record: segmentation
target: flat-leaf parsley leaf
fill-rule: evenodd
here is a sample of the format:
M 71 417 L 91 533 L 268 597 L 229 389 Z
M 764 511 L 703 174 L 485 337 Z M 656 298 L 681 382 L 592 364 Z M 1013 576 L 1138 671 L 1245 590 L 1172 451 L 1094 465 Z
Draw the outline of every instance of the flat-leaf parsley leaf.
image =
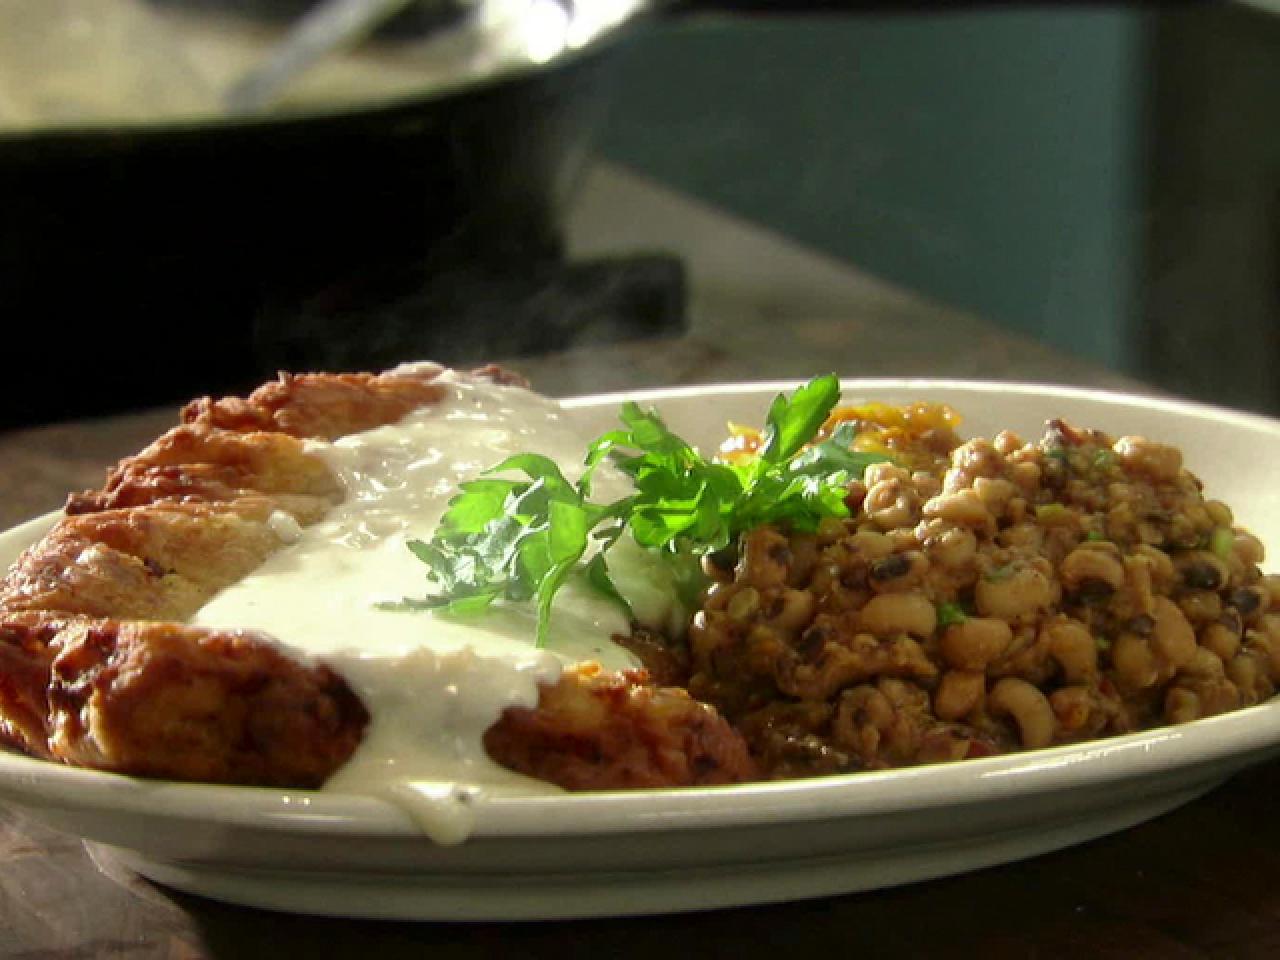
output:
M 871 464 L 887 456 L 853 451 L 854 425 L 843 423 L 826 438 L 815 443 L 839 398 L 839 380 L 830 374 L 813 380 L 790 395 L 778 394 L 768 409 L 759 455 L 741 462 L 722 463 L 707 459 L 667 427 L 656 411 L 628 402 L 619 411 L 621 428 L 605 433 L 589 444 L 581 479 L 569 482 L 555 462 L 535 453 L 518 454 L 485 471 L 480 478 L 461 485 L 430 542 L 410 541 L 409 550 L 428 567 L 427 577 L 440 589 L 437 595 L 382 606 L 402 610 L 438 609 L 456 615 L 475 615 L 496 600 L 535 603 L 538 610 L 537 645 L 545 645 L 553 597 L 590 552 L 585 571 L 587 583 L 631 612 L 609 573 L 606 553 L 627 530 L 639 545 L 665 553 L 684 581 L 698 556 L 724 548 L 749 529 L 777 523 L 799 531 L 813 531 L 823 519 L 848 517 L 847 488 Z M 609 503 L 591 502 L 593 475 L 606 460 L 633 481 L 634 493 Z M 520 473 L 527 479 L 508 479 L 494 475 Z

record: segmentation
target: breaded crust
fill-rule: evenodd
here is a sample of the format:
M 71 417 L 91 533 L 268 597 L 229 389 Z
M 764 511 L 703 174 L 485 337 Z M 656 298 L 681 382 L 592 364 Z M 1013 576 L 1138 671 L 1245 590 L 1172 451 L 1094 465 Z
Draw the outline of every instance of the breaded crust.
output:
M 307 452 L 303 438 L 336 436 L 394 421 L 442 395 L 438 366 L 418 365 L 380 375 L 286 376 L 246 398 L 198 401 L 184 411 L 185 422 L 109 472 L 103 489 L 70 497 L 65 518 L 21 556 L 0 585 L 0 740 L 35 756 L 122 773 L 227 783 L 317 786 L 350 756 L 359 742 L 369 715 L 344 680 L 325 668 L 305 665 L 279 652 L 268 637 L 182 626 L 215 592 L 241 579 L 292 538 L 291 529 L 316 521 L 342 497 L 340 485 L 320 458 Z
M 606 673 L 590 665 L 567 671 L 556 685 L 543 688 L 536 709 L 510 708 L 486 734 L 483 742 L 491 757 L 505 766 L 570 790 L 602 790 L 723 784 L 760 779 L 744 741 L 712 707 L 692 699 L 682 689 L 653 686 L 644 672 Z
M 109 472 L 103 488 L 69 497 L 66 517 L 19 559 L 0 585 L 0 741 L 37 757 L 121 773 L 207 782 L 313 787 L 321 784 L 357 749 L 369 713 L 343 679 L 324 667 L 303 664 L 279 652 L 270 639 L 249 631 L 214 630 L 181 625 L 219 590 L 236 582 L 340 500 L 342 488 L 321 459 L 307 451 L 305 439 L 331 439 L 389 423 L 445 395 L 435 365 L 419 364 L 381 374 L 285 375 L 244 398 L 200 399 L 184 408 L 182 424 Z M 735 782 L 757 775 L 743 741 L 712 708 L 690 699 L 683 691 L 654 686 L 642 671 L 626 676 L 583 669 L 567 672 L 557 685 L 543 689 L 535 711 L 509 711 L 485 739 L 495 761 L 570 789 L 609 789 Z M 520 377 L 489 366 L 471 375 L 498 383 L 524 385 Z
M 272 431 L 298 437 L 330 440 L 395 421 L 414 408 L 438 402 L 445 391 L 434 381 L 445 369 L 435 364 L 408 364 L 385 373 L 315 374 L 290 375 L 282 372 L 278 381 L 264 385 L 245 398 L 200 398 L 189 403 L 182 411 L 182 423 L 214 427 L 235 431 Z M 474 377 L 502 384 L 528 386 L 523 378 L 494 364 L 472 371 Z
M 171 779 L 262 785 L 317 786 L 356 749 L 369 718 L 366 710 L 344 681 L 326 667 L 306 667 L 278 652 L 270 640 L 246 631 L 211 630 L 168 623 L 53 617 L 33 614 L 9 618 L 0 630 L 0 660 L 7 683 L 0 684 L 0 735 L 10 744 L 35 755 L 84 767 Z

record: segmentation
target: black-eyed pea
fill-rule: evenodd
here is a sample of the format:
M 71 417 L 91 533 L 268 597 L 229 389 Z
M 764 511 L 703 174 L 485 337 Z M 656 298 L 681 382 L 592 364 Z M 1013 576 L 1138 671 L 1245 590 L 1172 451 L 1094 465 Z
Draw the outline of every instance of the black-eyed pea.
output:
M 1185 504 L 1179 513 L 1175 514 L 1172 519 L 1176 521 L 1181 517 L 1185 520 L 1189 527 L 1197 531 L 1204 531 L 1212 529 L 1215 525 L 1205 505 L 1194 501 Z
M 1123 437 L 1115 443 L 1113 449 L 1120 461 L 1126 468 L 1157 481 L 1168 481 L 1176 479 L 1182 467 L 1182 454 L 1177 448 L 1164 444 L 1153 442 L 1141 437 Z
M 904 633 L 924 638 L 931 636 L 936 628 L 937 616 L 935 606 L 922 592 L 880 594 L 874 597 L 860 611 L 858 620 L 859 628 L 879 636 L 888 636 Z
M 1108 544 L 1112 549 L 1096 549 L 1089 545 L 1083 545 L 1074 549 L 1062 560 L 1059 573 L 1065 588 L 1073 593 L 1086 587 L 1095 585 L 1111 593 L 1123 585 L 1125 578 L 1124 567 L 1113 545 Z
M 1243 624 L 1253 626 L 1260 624 L 1266 614 L 1269 601 L 1268 592 L 1260 585 L 1241 587 L 1231 591 L 1229 599 L 1230 607 L 1240 615 Z
M 998 681 L 988 695 L 986 703 L 990 712 L 997 716 L 1004 715 L 1012 717 L 1019 731 L 1023 747 L 1032 749 L 1048 746 L 1053 740 L 1056 722 L 1053 710 L 1047 698 L 1037 687 L 1022 679 L 1011 677 L 1005 677 Z
M 960 670 L 981 672 L 993 661 L 1005 654 L 1013 640 L 1012 629 L 1006 621 L 992 618 L 970 617 L 960 623 L 951 625 L 944 630 L 939 639 L 942 656 L 950 666 Z
M 869 560 L 875 560 L 890 555 L 894 550 L 894 541 L 884 533 L 868 530 L 861 530 L 848 539 L 849 546 L 857 554 Z
M 959 527 L 949 527 L 938 535 L 930 537 L 925 543 L 925 550 L 932 563 L 954 570 L 965 568 L 972 563 L 977 549 L 977 539 L 970 530 Z
M 1238 692 L 1243 703 L 1250 704 L 1255 703 L 1271 695 L 1274 690 L 1274 684 L 1268 676 L 1260 655 L 1255 652 L 1246 650 L 1241 652 L 1226 665 L 1225 675 Z
M 913 487 L 905 480 L 891 479 L 879 482 L 869 487 L 863 506 L 863 510 L 868 519 L 881 529 L 886 531 L 912 524 L 916 521 L 920 500 Z
M 1028 553 L 1037 553 L 1043 549 L 1046 541 L 1046 529 L 1032 519 L 1021 522 L 1015 521 L 1011 525 L 1000 531 L 997 542 L 1004 547 L 1018 549 Z
M 1233 544 L 1233 553 L 1245 566 L 1255 566 L 1261 563 L 1265 558 L 1265 548 L 1259 539 L 1254 535 L 1244 531 L 1236 531 Z
M 1164 550 L 1149 544 L 1139 544 L 1134 549 L 1134 553 L 1146 561 L 1149 567 L 1149 576 L 1154 587 L 1159 590 L 1167 592 L 1179 575 L 1172 559 Z
M 1054 591 L 1051 582 L 1039 571 L 1025 567 L 1016 570 L 1009 576 L 994 579 L 989 576 L 980 579 L 975 586 L 974 598 L 977 609 L 982 616 L 999 618 L 1017 624 L 1031 621 L 1054 601 Z
M 1135 634 L 1126 632 L 1117 637 L 1111 648 L 1111 661 L 1115 671 L 1117 683 L 1122 687 L 1129 690 L 1141 690 L 1151 686 L 1159 679 L 1156 658 L 1152 652 L 1146 639 Z
M 1173 724 L 1189 722 L 1200 718 L 1202 714 L 1201 702 L 1199 696 L 1194 692 L 1185 688 L 1174 686 L 1167 691 L 1164 701 L 1163 710 L 1166 722 Z
M 1227 668 L 1219 658 L 1207 649 L 1198 648 L 1196 654 L 1189 663 L 1183 666 L 1179 673 L 1184 676 L 1195 678 L 1205 681 L 1219 681 L 1225 677 Z M 1239 659 L 1239 654 L 1233 660 Z
M 878 731 L 887 730 L 893 723 L 895 714 L 893 706 L 885 695 L 871 685 L 863 684 L 845 690 L 841 695 L 832 727 L 835 740 L 842 745 L 869 754 L 874 754 L 881 740 Z
M 960 467 L 967 471 L 974 478 L 982 476 L 991 477 L 999 475 L 1003 467 L 1003 461 L 989 440 L 981 438 L 975 438 L 965 442 L 951 452 L 951 462 L 954 467 Z
M 1174 564 L 1183 586 L 1190 589 L 1215 591 L 1221 589 L 1227 582 L 1230 573 L 1227 564 L 1210 551 L 1197 550 L 1181 554 Z
M 1153 626 L 1151 634 L 1152 649 L 1169 664 L 1177 669 L 1192 661 L 1197 649 L 1195 631 L 1178 605 L 1165 596 L 1153 597 Z
M 1097 644 L 1089 630 L 1081 622 L 1070 621 L 1054 623 L 1045 628 L 1050 655 L 1061 667 L 1065 679 L 1069 682 L 1079 682 L 1093 677 L 1097 671 Z
M 979 672 L 952 670 L 944 674 L 934 694 L 934 713 L 939 719 L 949 722 L 959 721 L 974 712 L 982 703 L 985 693 L 985 675 Z
M 934 496 L 924 504 L 922 512 L 926 518 L 936 518 L 974 529 L 985 530 L 994 526 L 994 518 L 975 490 L 963 489 Z
M 1142 542 L 1147 545 L 1152 545 L 1163 543 L 1165 539 L 1165 534 L 1161 527 L 1153 522 L 1144 520 L 1137 524 L 1137 533 Z
M 904 482 L 908 481 L 910 476 L 907 470 L 888 461 L 880 461 L 867 466 L 863 476 L 863 481 L 868 488 L 880 483 L 893 481 Z
M 986 508 L 993 514 L 997 516 L 1001 515 L 1009 501 L 1017 494 L 1017 489 L 1013 483 L 1002 477 L 980 477 L 974 480 L 973 489 Z
M 814 595 L 808 591 L 790 588 L 784 588 L 771 599 L 764 612 L 764 622 L 778 630 L 787 633 L 792 633 L 806 626 L 812 619 L 815 611 L 816 603 Z
M 1133 613 L 1154 616 L 1154 596 L 1152 580 L 1152 567 L 1150 561 L 1139 555 L 1129 555 L 1124 559 L 1126 588 L 1128 593 L 1128 599 Z
M 1238 652 L 1240 645 L 1240 637 L 1238 632 L 1220 623 L 1213 623 L 1203 629 L 1198 637 L 1200 645 L 1214 654 L 1224 663 L 1229 662 Z
M 922 552 L 909 549 L 893 553 L 872 563 L 868 575 L 868 583 L 876 593 L 899 593 L 912 590 L 918 587 L 928 574 L 929 562 Z
M 919 549 L 920 543 L 915 534 L 914 528 L 905 526 L 891 530 L 886 533 L 892 543 L 895 552 L 905 552 Z
M 1203 531 L 1211 526 L 1202 510 L 1198 511 L 1187 507 L 1187 512 L 1176 512 L 1170 516 L 1162 534 L 1162 540 L 1158 541 L 1177 548 L 1188 548 L 1196 546 L 1202 539 Z M 1197 511 L 1202 515 L 1203 526 L 1197 526 L 1194 515 Z
M 1217 621 L 1221 617 L 1223 610 L 1221 598 L 1217 592 L 1205 590 L 1191 590 L 1183 592 L 1178 598 L 1177 604 L 1188 620 L 1194 623 L 1204 623 Z
M 754 587 L 746 586 L 739 590 L 730 598 L 725 606 L 725 611 L 730 619 L 738 623 L 744 623 L 754 618 L 760 608 L 760 594 Z

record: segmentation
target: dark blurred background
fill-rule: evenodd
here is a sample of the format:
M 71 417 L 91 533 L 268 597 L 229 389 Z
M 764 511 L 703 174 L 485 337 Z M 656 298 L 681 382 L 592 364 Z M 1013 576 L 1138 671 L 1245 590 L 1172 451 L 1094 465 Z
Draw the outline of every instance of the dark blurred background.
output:
M 893 5 L 827 4 L 843 11 L 801 14 L 782 4 L 736 16 L 653 17 L 594 54 L 521 82 L 478 88 L 434 105 L 399 104 L 354 115 L 208 131 L 196 125 L 159 132 L 66 128 L 38 135 L 0 131 L 0 303 L 19 349 L 9 370 L 0 426 L 174 402 L 198 390 L 240 390 L 282 367 L 359 368 L 427 355 L 450 363 L 548 352 L 575 343 L 676 334 L 687 325 L 683 265 L 660 248 L 609 261 L 566 262 L 561 218 L 583 170 L 596 156 L 846 262 L 850 267 L 1105 368 L 1186 396 L 1278 414 L 1280 410 L 1280 3 L 1212 4 Z
M 1206 5 L 965 10 L 948 14 L 864 16 L 833 21 L 731 21 L 663 27 L 635 40 L 623 53 L 610 118 L 599 144 L 602 154 L 793 236 L 895 282 L 1183 395 L 1280 414 L 1280 5 Z

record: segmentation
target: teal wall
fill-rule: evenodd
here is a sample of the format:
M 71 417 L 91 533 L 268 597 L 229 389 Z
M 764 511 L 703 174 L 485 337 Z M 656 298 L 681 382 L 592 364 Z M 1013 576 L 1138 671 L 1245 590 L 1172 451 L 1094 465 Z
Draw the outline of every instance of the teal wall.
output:
M 652 28 L 622 49 L 612 110 L 601 144 L 605 156 L 853 262 L 877 275 L 1115 367 L 1128 367 L 1136 268 L 1142 13 L 1086 10 L 987 12 L 920 16 L 696 21 Z

